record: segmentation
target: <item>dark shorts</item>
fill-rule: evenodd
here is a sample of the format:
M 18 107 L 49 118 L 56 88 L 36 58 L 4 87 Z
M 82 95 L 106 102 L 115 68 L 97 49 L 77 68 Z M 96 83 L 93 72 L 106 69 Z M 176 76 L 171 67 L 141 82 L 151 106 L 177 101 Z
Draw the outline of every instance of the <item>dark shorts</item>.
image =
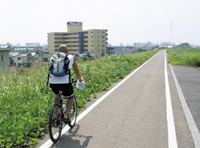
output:
M 70 98 L 74 96 L 74 94 L 73 87 L 71 83 L 67 84 L 50 84 L 50 86 L 52 90 L 55 94 L 59 94 L 59 91 L 62 91 L 62 94 L 65 96 Z

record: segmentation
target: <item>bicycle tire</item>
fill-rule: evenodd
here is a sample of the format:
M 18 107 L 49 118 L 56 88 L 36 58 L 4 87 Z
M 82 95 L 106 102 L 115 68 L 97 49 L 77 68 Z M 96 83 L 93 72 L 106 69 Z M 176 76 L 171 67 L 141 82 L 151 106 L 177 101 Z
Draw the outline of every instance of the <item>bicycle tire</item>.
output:
M 69 124 L 70 127 L 73 128 L 75 126 L 77 117 L 77 104 L 76 97 L 75 97 L 73 105 L 69 114 L 69 117 L 71 122 Z
M 58 104 L 54 104 L 51 110 L 51 112 L 49 118 L 49 135 L 51 140 L 55 143 L 60 139 L 62 128 L 63 123 L 62 122 L 61 109 Z

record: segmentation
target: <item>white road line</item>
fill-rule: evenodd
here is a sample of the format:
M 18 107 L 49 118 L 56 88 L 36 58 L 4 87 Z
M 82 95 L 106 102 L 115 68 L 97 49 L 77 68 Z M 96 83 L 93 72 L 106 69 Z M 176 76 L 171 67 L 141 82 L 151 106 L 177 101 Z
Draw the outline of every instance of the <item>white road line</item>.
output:
M 165 82 L 166 104 L 167 119 L 168 133 L 168 147 L 171 148 L 176 148 L 178 147 L 177 142 L 175 127 L 173 114 L 172 105 L 170 93 L 169 82 L 168 78 L 167 65 L 166 51 L 166 49 L 164 53 L 165 60 L 164 65 L 165 63 Z
M 126 77 L 119 83 L 105 94 L 90 106 L 83 112 L 77 117 L 77 123 L 94 108 L 108 96 L 121 85 L 134 74 L 146 64 L 158 54 L 159 52 L 156 54 L 147 61 L 141 65 L 141 66 L 136 69 Z M 50 139 L 47 141 L 41 146 L 38 148 L 46 148 L 50 147 L 53 143 Z M 70 126 L 65 126 L 63 130 L 62 129 L 62 134 L 66 133 L 70 128 L 68 127 Z
M 184 96 L 181 89 L 175 74 L 171 65 L 170 66 L 171 71 L 175 84 L 178 94 L 179 98 L 181 102 L 184 113 L 189 127 L 191 134 L 193 138 L 193 140 L 195 144 L 195 146 L 196 148 L 200 148 L 200 134 L 194 120 L 189 108 Z

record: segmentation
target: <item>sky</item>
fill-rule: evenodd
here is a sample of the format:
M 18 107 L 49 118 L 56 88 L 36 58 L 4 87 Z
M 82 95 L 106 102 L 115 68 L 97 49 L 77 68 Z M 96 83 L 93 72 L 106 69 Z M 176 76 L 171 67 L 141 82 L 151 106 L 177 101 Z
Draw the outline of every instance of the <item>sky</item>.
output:
M 187 42 L 194 45 L 200 45 L 200 0 L 0 0 L 0 44 L 4 44 L 8 42 L 12 44 L 20 43 L 22 45 L 28 42 L 38 42 L 41 44 L 47 44 L 47 34 L 50 32 L 63 32 L 67 31 L 67 21 L 77 21 L 83 23 L 83 30 L 96 29 L 108 29 L 108 43 L 112 45 L 118 45 L 122 44 L 127 45 L 127 44 L 132 45 L 137 42 L 150 42 L 155 43 L 168 42 L 170 41 L 176 44 Z

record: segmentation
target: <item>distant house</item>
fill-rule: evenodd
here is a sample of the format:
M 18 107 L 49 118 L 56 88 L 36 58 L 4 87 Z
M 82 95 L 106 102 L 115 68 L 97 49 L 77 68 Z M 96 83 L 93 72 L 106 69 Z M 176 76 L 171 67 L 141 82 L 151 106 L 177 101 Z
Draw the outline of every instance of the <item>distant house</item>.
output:
M 24 67 L 23 66 L 23 59 L 21 54 L 18 54 L 16 57 L 15 65 L 18 66 Z
M 34 58 L 32 54 L 30 53 L 26 54 L 19 54 L 22 56 L 23 66 L 26 67 L 30 67 L 33 62 L 34 59 L 32 58 Z
M 50 55 L 48 50 L 42 50 L 42 48 L 40 47 L 25 47 L 27 48 L 23 47 L 15 47 L 9 54 L 10 59 L 12 62 L 11 64 L 18 66 L 25 67 L 29 67 L 32 65 L 30 64 L 36 63 L 40 64 L 44 62 L 48 62 L 50 58 Z
M 11 64 L 10 62 L 11 65 L 16 65 L 16 58 L 18 54 L 19 56 L 19 53 L 17 52 L 9 52 L 9 56 Z
M 10 52 L 11 48 L 0 48 L 0 68 L 6 68 L 7 67 L 8 68 L 10 64 L 9 55 L 9 50 Z
M 115 47 L 108 46 L 107 49 L 107 54 L 114 54 L 115 53 L 114 48 Z
M 43 50 L 39 48 L 37 49 L 36 47 L 34 51 L 35 52 L 37 56 L 36 56 L 38 59 L 40 64 L 40 62 L 48 62 L 49 60 L 49 51 L 47 50 Z M 38 56 L 39 56 L 40 57 L 38 57 Z

